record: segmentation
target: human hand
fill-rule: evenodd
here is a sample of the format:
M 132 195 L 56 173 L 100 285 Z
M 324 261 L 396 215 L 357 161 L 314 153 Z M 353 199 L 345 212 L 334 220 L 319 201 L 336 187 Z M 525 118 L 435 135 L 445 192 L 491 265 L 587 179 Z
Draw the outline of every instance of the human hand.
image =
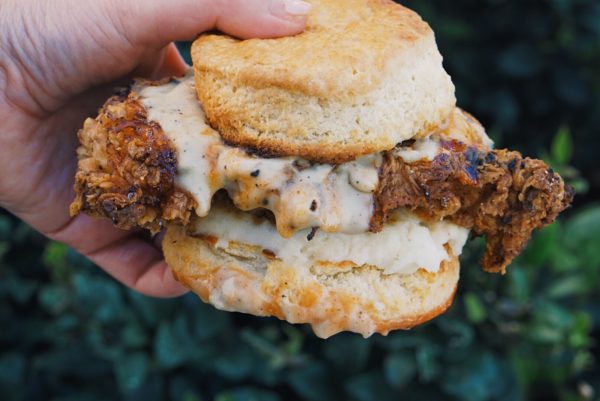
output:
M 134 76 L 141 76 L 154 79 L 183 73 L 186 65 L 171 41 L 191 39 L 200 32 L 216 28 L 237 37 L 271 37 L 296 34 L 304 28 L 308 4 L 293 0 L 160 0 L 140 1 L 130 0 L 4 0 L 0 9 L 0 169 L 0 206 L 8 210 L 50 238 L 66 243 L 92 260 L 118 280 L 138 291 L 153 296 L 176 296 L 187 291 L 172 276 L 163 259 L 161 251 L 142 233 L 117 230 L 107 221 L 93 220 L 83 214 L 71 219 L 67 208 L 74 197 L 72 188 L 76 165 L 77 131 L 86 117 L 92 115 L 118 84 Z

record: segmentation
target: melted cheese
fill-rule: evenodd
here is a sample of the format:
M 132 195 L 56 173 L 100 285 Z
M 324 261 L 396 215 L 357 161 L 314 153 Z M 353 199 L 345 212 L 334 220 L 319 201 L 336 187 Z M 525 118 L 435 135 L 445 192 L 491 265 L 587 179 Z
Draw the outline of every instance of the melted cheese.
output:
M 196 97 L 193 74 L 188 74 L 185 78 L 157 86 L 138 83 L 133 89 L 147 110 L 149 119 L 158 123 L 177 151 L 178 171 L 176 184 L 191 195 L 196 202 L 196 215 L 205 217 L 210 210 L 212 197 L 219 189 L 225 189 L 237 207 L 243 210 L 266 208 L 274 213 L 280 235 L 291 237 L 295 231 L 311 227 L 317 227 L 326 232 L 361 233 L 368 231 L 374 205 L 373 193 L 379 184 L 378 171 L 382 158 L 381 154 L 368 155 L 351 162 L 338 165 L 324 164 L 312 164 L 296 157 L 263 158 L 252 155 L 242 149 L 226 145 L 218 133 L 207 124 L 204 112 Z M 412 160 L 433 158 L 439 146 L 432 140 L 417 141 L 412 149 L 400 151 L 399 156 Z
M 431 272 L 437 272 L 441 262 L 450 257 L 443 244 L 448 244 L 454 255 L 460 255 L 470 230 L 445 221 L 430 223 L 424 223 L 413 214 L 405 211 L 398 211 L 379 233 L 346 234 L 317 231 L 309 241 L 310 230 L 300 230 L 287 239 L 280 236 L 270 221 L 258 218 L 249 213 L 242 212 L 221 206 L 216 206 L 207 217 L 198 219 L 194 227 L 194 234 L 218 238 L 214 246 L 235 254 L 235 243 L 258 246 L 269 253 L 274 253 L 277 258 L 290 265 L 308 265 L 320 262 L 350 262 L 359 267 L 366 264 L 378 267 L 385 274 L 410 274 L 421 268 Z

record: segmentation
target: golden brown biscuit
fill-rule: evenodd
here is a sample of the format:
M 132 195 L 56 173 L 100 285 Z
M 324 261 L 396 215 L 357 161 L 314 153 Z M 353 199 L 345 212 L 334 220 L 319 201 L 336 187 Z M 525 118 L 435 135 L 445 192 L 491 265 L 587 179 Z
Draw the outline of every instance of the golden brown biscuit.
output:
M 306 30 L 297 36 L 274 39 L 256 39 L 242 41 L 221 35 L 203 35 L 194 43 L 192 51 L 198 94 L 209 121 L 228 142 L 278 155 L 296 155 L 311 160 L 338 162 L 394 147 L 399 142 L 423 134 L 440 123 L 452 110 L 455 104 L 454 87 L 443 68 L 432 30 L 416 13 L 390 1 L 380 0 L 313 0 Z

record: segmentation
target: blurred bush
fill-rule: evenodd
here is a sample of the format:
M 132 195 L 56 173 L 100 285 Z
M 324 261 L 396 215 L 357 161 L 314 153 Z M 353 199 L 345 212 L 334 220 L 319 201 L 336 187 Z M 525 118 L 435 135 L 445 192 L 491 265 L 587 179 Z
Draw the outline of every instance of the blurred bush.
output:
M 600 187 L 600 174 L 596 154 L 600 149 L 600 3 L 594 0 L 502 1 L 419 1 L 408 2 L 433 26 L 448 69 L 457 85 L 458 103 L 481 119 L 500 146 L 511 146 L 547 160 L 581 191 L 574 209 L 555 224 L 539 232 L 504 277 L 482 273 L 476 265 L 483 243 L 473 240 L 462 255 L 462 282 L 450 312 L 417 329 L 364 339 L 356 335 L 342 334 L 325 341 L 315 338 L 307 328 L 266 319 L 216 311 L 191 295 L 171 300 L 150 299 L 123 288 L 63 244 L 48 241 L 6 213 L 0 216 L 0 400 L 137 400 L 216 401 L 327 400 L 385 401 L 390 400 L 600 400 L 600 350 L 600 203 L 595 203 Z

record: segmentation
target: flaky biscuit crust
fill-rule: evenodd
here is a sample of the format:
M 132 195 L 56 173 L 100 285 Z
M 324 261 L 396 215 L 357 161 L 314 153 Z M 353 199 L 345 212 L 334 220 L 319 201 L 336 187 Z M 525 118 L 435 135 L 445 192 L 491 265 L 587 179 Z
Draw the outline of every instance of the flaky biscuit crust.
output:
M 194 44 L 192 50 L 198 94 L 209 121 L 229 142 L 275 155 L 298 155 L 310 160 L 326 162 L 342 162 L 362 155 L 390 149 L 403 140 L 426 134 L 431 128 L 436 127 L 449 115 L 455 105 L 454 88 L 442 65 L 442 58 L 438 51 L 432 30 L 416 13 L 390 1 L 380 0 L 313 0 L 305 32 L 292 37 L 242 41 L 221 35 L 202 35 Z
M 338 264 L 321 262 L 308 266 L 289 266 L 252 245 L 238 244 L 233 248 L 224 249 L 216 246 L 217 239 L 210 237 L 194 237 L 187 235 L 184 227 L 170 226 L 162 246 L 166 260 L 178 280 L 198 295 L 204 301 L 222 310 L 243 312 L 260 316 L 273 316 L 292 323 L 307 323 L 311 325 L 316 335 L 325 338 L 342 331 L 357 332 L 367 337 L 375 333 L 386 335 L 390 330 L 407 329 L 429 320 L 445 311 L 451 304 L 459 277 L 459 259 L 453 256 L 442 263 L 437 274 L 421 269 L 410 275 L 386 275 L 374 266 L 353 267 L 343 263 Z

